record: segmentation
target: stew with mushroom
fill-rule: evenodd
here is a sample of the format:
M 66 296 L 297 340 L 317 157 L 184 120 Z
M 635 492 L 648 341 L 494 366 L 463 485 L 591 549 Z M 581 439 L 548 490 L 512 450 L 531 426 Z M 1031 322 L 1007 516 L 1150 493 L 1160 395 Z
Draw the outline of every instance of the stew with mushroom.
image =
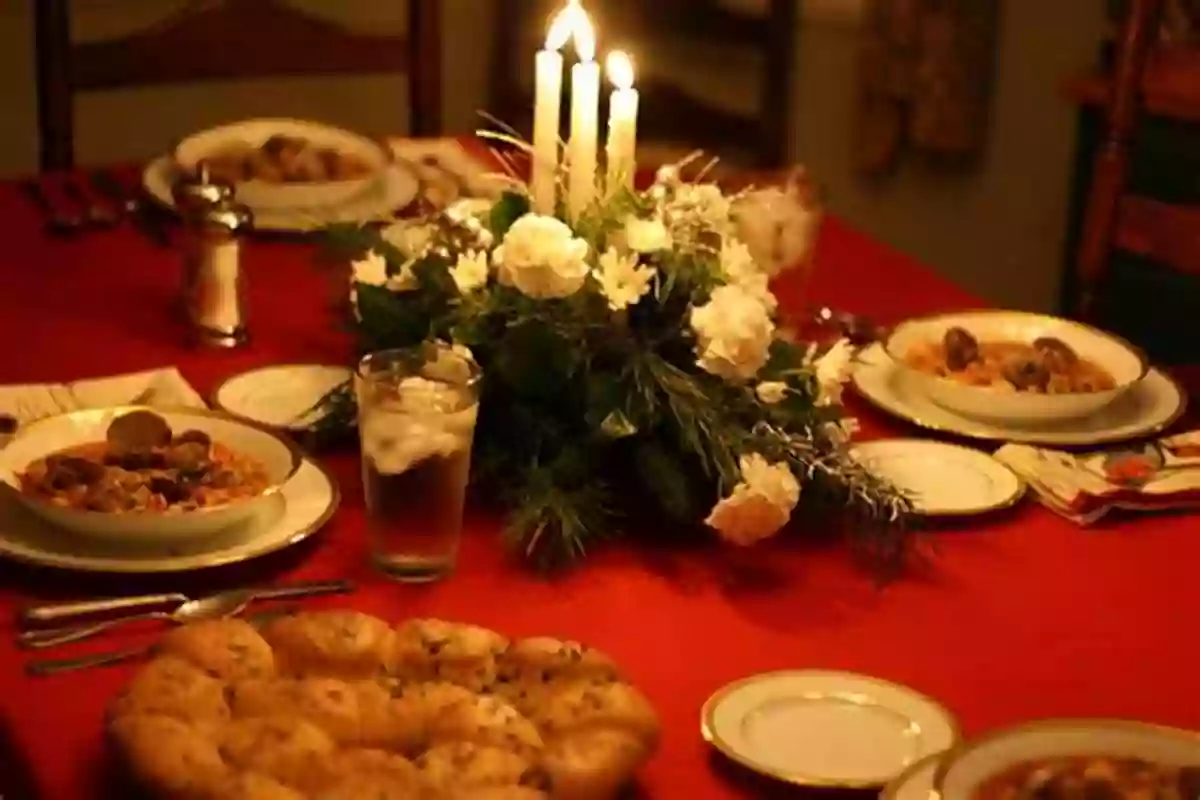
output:
M 1158 764 L 1137 758 L 1105 756 L 1069 756 L 1033 760 L 1017 764 L 988 779 L 974 793 L 973 800 L 1163 800 L 1200 800 L 1200 766 L 1181 767 Z
M 20 477 L 22 491 L 57 505 L 83 510 L 116 513 L 143 511 L 180 512 L 221 505 L 259 495 L 269 487 L 270 479 L 266 466 L 257 459 L 237 452 L 194 429 L 175 434 L 165 419 L 149 411 L 133 411 L 112 421 L 103 442 L 91 442 L 67 448 L 30 463 Z
M 1095 363 L 1078 355 L 1069 345 L 1056 337 L 1041 337 L 1030 343 L 1009 340 L 980 341 L 962 327 L 954 327 L 947 331 L 940 342 L 931 341 L 915 345 L 904 354 L 904 362 L 913 369 L 951 379 L 968 385 L 1020 391 L 1054 394 L 1104 391 L 1116 387 L 1112 375 Z
M 290 183 L 316 183 L 354 179 L 367 176 L 371 171 L 371 166 L 357 156 L 327 147 L 321 147 L 306 139 L 292 136 L 275 135 L 258 147 L 242 144 L 231 145 L 204 160 L 213 179 L 233 184 L 254 180 L 277 184 Z

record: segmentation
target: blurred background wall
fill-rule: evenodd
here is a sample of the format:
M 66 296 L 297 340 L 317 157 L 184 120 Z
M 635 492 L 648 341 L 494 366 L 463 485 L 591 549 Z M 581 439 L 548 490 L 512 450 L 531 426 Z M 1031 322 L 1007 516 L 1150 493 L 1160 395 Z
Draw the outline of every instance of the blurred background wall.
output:
M 1004 0 L 990 141 L 981 162 L 970 171 L 944 172 L 911 162 L 886 181 L 867 183 L 855 175 L 849 141 L 855 90 L 856 16 L 862 0 L 807 0 L 800 24 L 791 137 L 792 159 L 805 162 L 827 189 L 831 209 L 875 237 L 896 247 L 997 304 L 1050 309 L 1057 293 L 1074 137 L 1074 111 L 1058 94 L 1060 79 L 1091 60 L 1102 31 L 1104 11 L 1102 0 Z M 361 78 L 297 79 L 131 90 L 79 97 L 77 154 L 82 164 L 142 160 L 161 153 L 178 134 L 222 121 L 256 115 L 287 115 L 325 119 L 372 134 L 406 131 L 404 77 L 377 76 Z M 31 9 L 37 0 L 0 0 L 0 177 L 33 172 L 36 161 Z M 444 0 L 444 119 L 449 133 L 473 130 L 478 109 L 485 108 L 493 14 L 493 0 Z M 175 12 L 182 0 L 75 0 L 73 11 L 77 39 L 104 39 L 143 27 Z M 349 26 L 375 30 L 404 28 L 405 9 L 397 0 L 290 0 L 298 6 Z M 745 96 L 734 61 L 651 53 L 656 69 L 679 70 L 681 79 L 740 102 Z M 752 12 L 761 0 L 724 0 Z M 604 0 L 589 0 L 589 5 L 601 9 Z

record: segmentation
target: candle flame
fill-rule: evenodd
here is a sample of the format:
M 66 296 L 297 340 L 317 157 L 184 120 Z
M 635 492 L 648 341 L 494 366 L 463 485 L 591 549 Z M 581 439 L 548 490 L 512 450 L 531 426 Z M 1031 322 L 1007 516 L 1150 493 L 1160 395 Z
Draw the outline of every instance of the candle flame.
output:
M 632 61 L 626 53 L 619 51 L 613 51 L 607 58 L 606 68 L 609 78 L 618 89 L 627 90 L 632 88 L 634 81 L 634 71 Z
M 577 53 L 581 61 L 590 62 L 594 61 L 596 50 L 596 38 L 594 29 L 589 17 L 582 7 L 575 0 L 568 9 L 573 11 L 574 23 L 574 42 Z
M 550 24 L 546 40 L 545 49 L 551 51 L 558 51 L 565 45 L 570 38 L 576 22 L 576 14 L 581 12 L 576 2 L 571 2 L 554 16 Z

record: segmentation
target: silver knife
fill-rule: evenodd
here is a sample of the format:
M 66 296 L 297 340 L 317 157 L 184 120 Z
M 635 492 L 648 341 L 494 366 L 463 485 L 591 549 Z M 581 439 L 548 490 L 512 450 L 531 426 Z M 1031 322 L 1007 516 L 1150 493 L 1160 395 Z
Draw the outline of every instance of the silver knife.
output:
M 186 595 L 178 593 L 157 594 L 55 603 L 29 607 L 20 612 L 20 621 L 25 625 L 39 625 L 68 618 L 187 602 L 191 599 Z M 348 593 L 355 589 L 354 582 L 347 580 L 304 582 L 273 587 L 251 588 L 252 600 L 257 600 L 302 597 L 317 594 Z

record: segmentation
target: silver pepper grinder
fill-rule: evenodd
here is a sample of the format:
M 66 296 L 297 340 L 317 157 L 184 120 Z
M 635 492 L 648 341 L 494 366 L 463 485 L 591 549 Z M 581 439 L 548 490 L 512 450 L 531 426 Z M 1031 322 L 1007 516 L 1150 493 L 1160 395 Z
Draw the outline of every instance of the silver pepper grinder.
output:
M 249 208 L 235 201 L 232 186 L 210 180 L 207 165 L 201 164 L 195 176 L 182 179 L 173 187 L 173 197 L 183 222 L 183 277 L 181 297 L 184 316 L 195 341 L 205 345 L 228 348 L 240 346 L 248 337 L 244 273 L 241 262 L 241 238 L 253 223 Z

